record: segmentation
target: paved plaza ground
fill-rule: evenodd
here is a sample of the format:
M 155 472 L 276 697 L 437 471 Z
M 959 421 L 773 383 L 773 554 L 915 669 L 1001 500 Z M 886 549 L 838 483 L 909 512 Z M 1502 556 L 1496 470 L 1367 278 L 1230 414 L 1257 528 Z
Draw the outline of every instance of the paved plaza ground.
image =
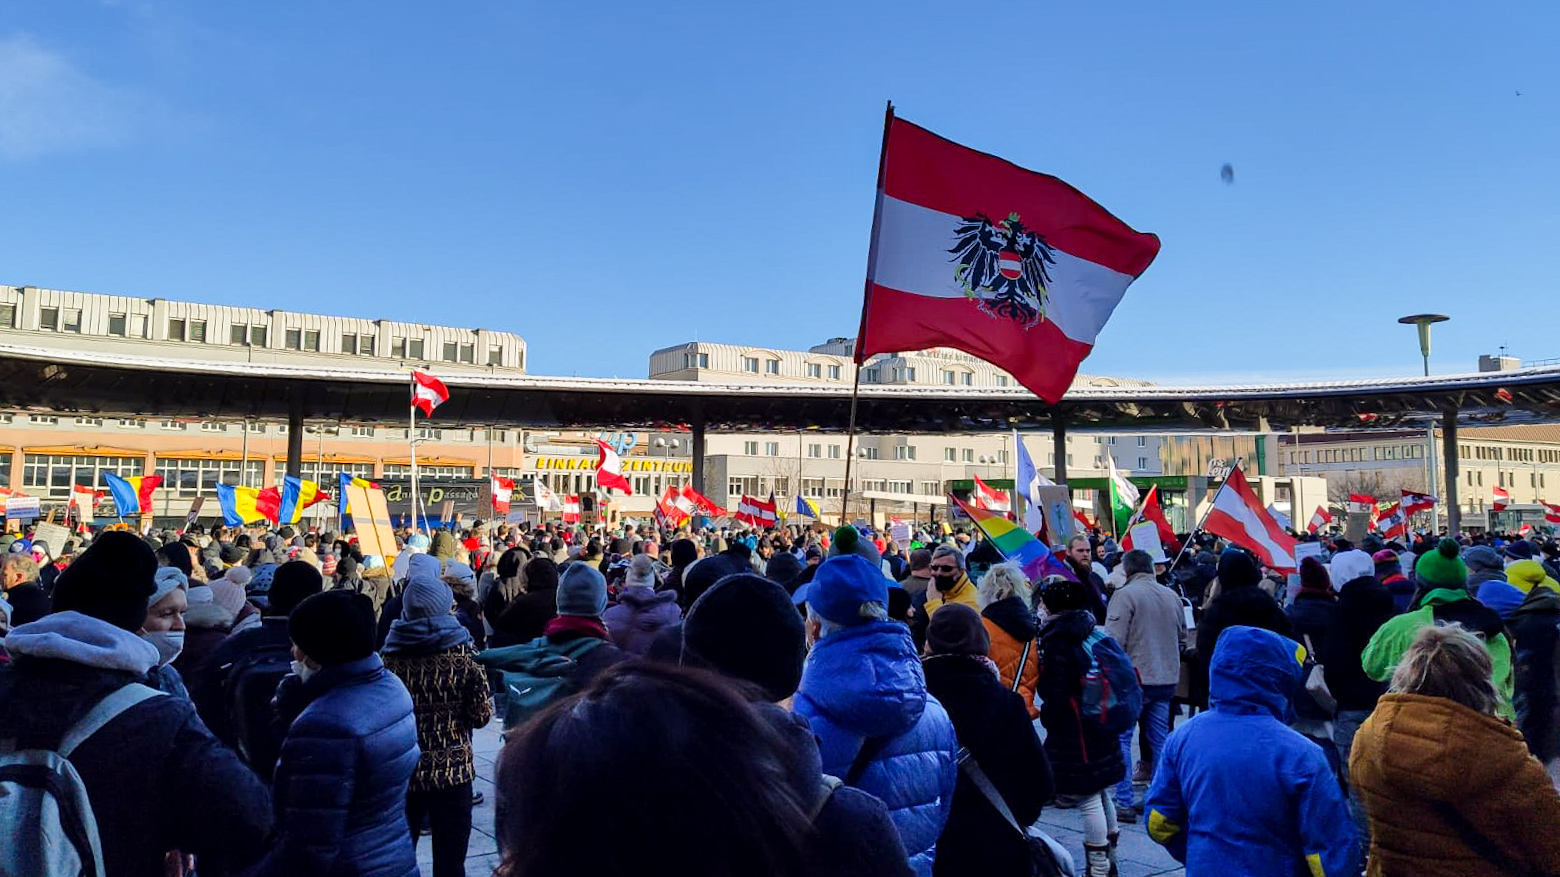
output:
M 474 744 L 478 776 L 474 788 L 484 794 L 486 800 L 473 812 L 473 825 L 466 871 L 467 877 L 490 877 L 497 863 L 496 843 L 493 834 L 493 821 L 495 759 L 500 747 L 499 722 L 495 721 L 475 734 Z M 1124 825 L 1120 846 L 1122 877 L 1147 877 L 1157 875 L 1180 877 L 1183 873 L 1179 866 L 1163 849 L 1148 838 L 1143 824 Z M 1078 811 L 1048 807 L 1041 817 L 1040 826 L 1070 849 L 1082 871 L 1082 822 Z M 425 836 L 420 840 L 418 848 L 419 865 L 425 877 L 431 877 L 431 840 Z

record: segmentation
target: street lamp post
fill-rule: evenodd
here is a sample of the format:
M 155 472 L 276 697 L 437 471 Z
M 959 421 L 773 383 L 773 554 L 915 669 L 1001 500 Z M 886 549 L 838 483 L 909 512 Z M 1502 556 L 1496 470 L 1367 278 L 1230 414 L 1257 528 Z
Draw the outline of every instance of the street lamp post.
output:
M 1447 315 L 1425 313 L 1402 317 L 1397 321 L 1402 324 L 1416 326 L 1425 377 L 1429 376 L 1429 359 L 1431 351 L 1431 325 L 1449 320 Z M 1435 446 L 1435 429 L 1433 420 L 1427 430 L 1427 490 L 1433 496 L 1438 495 Z M 1439 530 L 1438 508 L 1433 505 L 1430 510 L 1431 516 L 1431 531 L 1434 536 Z

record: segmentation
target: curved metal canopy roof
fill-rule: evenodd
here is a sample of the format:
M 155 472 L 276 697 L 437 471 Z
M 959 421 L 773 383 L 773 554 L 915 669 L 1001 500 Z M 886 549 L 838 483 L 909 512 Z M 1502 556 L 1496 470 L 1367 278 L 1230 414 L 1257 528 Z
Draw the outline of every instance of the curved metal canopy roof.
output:
M 1560 366 L 1452 376 L 1216 386 L 1092 386 L 1075 388 L 1058 404 L 1045 403 L 1022 388 L 862 386 L 857 421 L 863 433 L 981 432 L 1048 428 L 1059 413 L 1073 429 L 1285 429 L 1292 426 L 1385 427 L 1421 422 L 1456 408 L 1461 423 L 1527 423 L 1560 419 Z M 115 416 L 284 420 L 296 412 L 306 419 L 393 424 L 408 422 L 408 379 L 405 371 L 352 367 L 328 367 L 166 359 L 0 344 L 0 406 Z M 702 423 L 708 431 L 845 430 L 849 418 L 850 386 L 750 385 L 495 374 L 441 374 L 453 397 L 436 412 L 437 425 L 549 428 L 671 428 Z

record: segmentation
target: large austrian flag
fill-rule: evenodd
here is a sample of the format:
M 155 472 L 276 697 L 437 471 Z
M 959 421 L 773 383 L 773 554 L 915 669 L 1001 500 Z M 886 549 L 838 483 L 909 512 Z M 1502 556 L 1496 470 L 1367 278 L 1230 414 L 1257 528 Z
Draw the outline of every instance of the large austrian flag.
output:
M 616 450 L 600 439 L 596 439 L 599 451 L 599 456 L 596 477 L 596 484 L 603 488 L 616 488 L 629 495 L 634 495 L 629 481 L 622 473 L 622 461 Z
M 1207 515 L 1203 527 L 1205 531 L 1228 539 L 1253 552 L 1264 565 L 1274 570 L 1291 571 L 1296 569 L 1295 553 L 1296 539 L 1285 532 L 1266 510 L 1249 485 L 1240 469 L 1235 467 L 1215 496 L 1212 508 Z
M 1161 246 L 1155 235 L 1137 232 L 1067 183 L 949 141 L 904 120 L 890 117 L 880 172 L 879 204 L 856 362 L 875 353 L 945 346 L 966 351 L 1012 373 L 1021 383 L 1046 401 L 1059 401 L 1131 282 L 1147 269 Z
M 430 417 L 434 409 L 451 397 L 445 384 L 439 379 L 430 374 L 414 369 L 411 373 L 412 383 L 412 392 L 411 405 L 424 413 L 425 417 Z

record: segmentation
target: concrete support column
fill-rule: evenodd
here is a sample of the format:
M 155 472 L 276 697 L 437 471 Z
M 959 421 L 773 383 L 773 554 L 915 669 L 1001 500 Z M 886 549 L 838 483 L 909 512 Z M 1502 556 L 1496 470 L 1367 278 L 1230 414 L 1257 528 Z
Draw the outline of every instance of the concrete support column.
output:
M 705 483 L 705 467 L 706 445 L 705 420 L 701 412 L 695 418 L 691 425 L 692 485 L 696 491 L 703 495 L 707 495 Z
M 304 427 L 302 395 L 294 395 L 290 402 L 288 422 L 287 453 L 285 472 L 288 476 L 301 477 L 301 461 Z
M 1445 472 L 1444 497 L 1448 511 L 1447 526 L 1448 532 L 1455 535 L 1461 527 L 1461 515 L 1458 496 L 1459 484 L 1459 460 L 1457 450 L 1457 408 L 1449 407 L 1443 413 L 1443 458 L 1445 462 Z
M 1054 468 L 1054 479 L 1058 485 L 1067 485 L 1066 454 L 1066 445 L 1067 423 L 1061 408 L 1053 410 L 1052 417 L 1053 446 L 1055 459 Z

